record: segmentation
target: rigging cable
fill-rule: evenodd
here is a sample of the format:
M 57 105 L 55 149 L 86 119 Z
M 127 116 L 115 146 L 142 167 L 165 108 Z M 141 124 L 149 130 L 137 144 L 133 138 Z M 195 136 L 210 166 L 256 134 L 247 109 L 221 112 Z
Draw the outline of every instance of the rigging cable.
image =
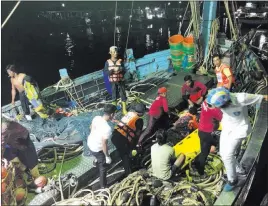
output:
M 232 37 L 236 42 L 237 38 L 237 33 L 234 27 L 231 16 L 229 10 L 229 8 L 228 1 L 224 1 L 224 3 L 226 11 L 228 17 L 231 30 L 232 34 Z
M 129 36 L 130 28 L 132 19 L 132 15 L 133 9 L 134 1 L 132 1 L 132 4 L 130 17 L 128 29 L 128 33 L 127 38 L 125 50 L 127 50 Z
M 181 34 L 181 30 L 184 20 L 185 17 L 188 10 L 189 2 L 188 2 L 184 15 L 179 28 L 178 34 Z
M 117 2 L 116 0 L 115 11 L 115 18 L 114 16 L 115 20 L 114 31 L 114 47 L 115 45 L 115 40 L 116 30 L 116 26 L 117 12 Z
M 19 0 L 14 7 L 5 20 L 1 26 L 1 29 L 3 29 L 3 28 L 12 15 L 15 11 L 19 5 L 21 1 Z

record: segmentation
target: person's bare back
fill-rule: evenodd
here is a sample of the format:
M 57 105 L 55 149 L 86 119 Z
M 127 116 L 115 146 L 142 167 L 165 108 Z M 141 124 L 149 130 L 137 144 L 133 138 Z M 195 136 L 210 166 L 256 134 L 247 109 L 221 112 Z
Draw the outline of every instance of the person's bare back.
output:
M 15 76 L 16 77 L 11 78 L 11 82 L 12 86 L 13 87 L 19 91 L 19 92 L 23 92 L 24 90 L 23 83 L 22 85 L 23 80 L 26 75 L 27 74 L 21 73 L 20 73 Z

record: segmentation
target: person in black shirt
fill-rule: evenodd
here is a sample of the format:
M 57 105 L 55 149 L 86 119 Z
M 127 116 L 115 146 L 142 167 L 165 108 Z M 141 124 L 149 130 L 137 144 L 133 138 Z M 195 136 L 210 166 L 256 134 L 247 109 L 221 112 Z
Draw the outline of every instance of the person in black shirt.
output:
M 135 105 L 133 111 L 129 111 L 121 120 L 122 121 L 118 121 L 117 125 L 114 130 L 111 139 L 113 144 L 114 144 L 118 151 L 123 163 L 123 166 L 125 170 L 125 174 L 128 175 L 131 173 L 130 157 L 130 153 L 137 143 L 139 137 L 142 131 L 143 127 L 143 120 L 141 117 L 144 115 L 145 111 L 145 107 L 142 103 L 138 103 L 140 104 Z

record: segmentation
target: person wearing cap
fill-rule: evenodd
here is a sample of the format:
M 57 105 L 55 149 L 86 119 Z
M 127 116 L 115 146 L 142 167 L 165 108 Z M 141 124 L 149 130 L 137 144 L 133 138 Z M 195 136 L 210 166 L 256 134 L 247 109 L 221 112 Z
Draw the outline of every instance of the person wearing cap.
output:
M 127 97 L 126 95 L 124 78 L 125 70 L 122 61 L 122 59 L 118 59 L 118 48 L 115 46 L 111 46 L 113 47 L 110 47 L 109 53 L 111 56 L 111 58 L 107 60 L 105 64 L 104 71 L 108 73 L 109 79 L 110 84 L 111 82 L 112 90 L 112 104 L 117 105 L 117 101 L 118 97 L 117 94 L 119 93 L 121 98 L 122 104 L 122 113 L 125 115 L 127 113 L 126 106 Z
M 222 130 L 220 138 L 220 154 L 226 169 L 227 176 L 228 182 L 224 187 L 224 191 L 230 191 L 237 185 L 238 181 L 238 174 L 245 175 L 246 173 L 245 171 L 238 162 L 235 157 L 236 150 L 240 147 L 243 140 L 249 135 L 252 130 L 248 115 L 248 108 L 247 106 L 255 104 L 257 105 L 257 109 L 259 108 L 263 98 L 268 102 L 268 95 L 263 95 L 243 93 L 232 93 L 224 87 L 220 87 L 211 90 L 208 95 L 206 101 L 213 107 L 220 108 L 223 114 L 221 123 L 222 125 Z
M 198 126 L 198 135 L 200 139 L 200 143 L 201 151 L 197 158 L 195 160 L 195 164 L 198 172 L 201 176 L 205 174 L 204 173 L 206 161 L 211 149 L 214 150 L 217 143 L 216 139 L 212 136 L 212 132 L 218 129 L 219 125 L 220 120 L 221 121 L 222 117 L 222 113 L 220 109 L 212 106 L 208 104 L 206 100 L 204 100 L 204 101 L 201 105 L 201 109 L 200 118 Z
M 187 102 L 190 107 L 194 106 L 195 105 L 201 105 L 207 92 L 207 87 L 202 83 L 196 80 L 193 80 L 191 75 L 186 75 L 184 78 L 185 83 L 183 85 L 181 89 L 182 96 L 183 100 Z
M 212 60 L 213 58 L 213 63 L 215 66 L 215 72 L 217 79 L 217 87 L 226 87 L 229 91 L 234 83 L 235 83 L 235 79 L 232 71 L 230 67 L 230 66 L 227 65 L 222 63 L 222 62 L 219 55 L 218 54 L 214 54 Z
M 138 139 L 137 139 L 140 135 L 142 131 L 143 127 L 143 120 L 141 117 L 144 115 L 145 111 L 145 107 L 146 106 L 141 103 L 135 105 L 133 109 L 126 114 L 117 124 L 117 125 L 114 130 L 111 138 L 112 142 L 115 146 L 122 160 L 123 165 L 125 172 L 126 175 L 129 175 L 131 172 L 130 157 L 130 153 L 132 149 L 136 144 Z
M 142 140 L 147 138 L 148 136 L 152 135 L 153 130 L 154 132 L 156 122 L 160 120 L 160 119 L 164 114 L 165 113 L 167 114 L 169 111 L 168 106 L 168 102 L 166 97 L 167 95 L 167 89 L 164 87 L 162 87 L 158 89 L 158 95 L 154 102 L 152 104 L 149 110 L 149 120 L 146 128 L 139 138 L 138 145 L 139 147 L 141 144 Z M 167 122 L 166 120 L 165 124 Z
M 99 168 L 100 178 L 100 184 L 103 189 L 107 186 L 106 173 L 106 164 L 110 164 L 112 160 L 111 159 L 108 152 L 108 139 L 110 139 L 112 134 L 112 128 L 109 126 L 108 121 L 112 120 L 116 111 L 116 106 L 111 104 L 107 104 L 104 108 L 104 115 L 102 116 L 95 116 L 90 127 L 91 131 L 87 141 L 89 150 L 90 150 L 91 154 L 95 157 L 97 161 L 96 162 Z M 94 161 L 93 164 L 94 166 Z

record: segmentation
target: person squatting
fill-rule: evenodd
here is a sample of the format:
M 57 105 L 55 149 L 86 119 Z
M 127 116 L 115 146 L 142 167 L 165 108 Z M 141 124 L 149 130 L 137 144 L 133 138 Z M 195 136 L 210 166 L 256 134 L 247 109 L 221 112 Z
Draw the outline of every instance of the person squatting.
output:
M 234 155 L 236 151 L 246 137 L 250 133 L 251 129 L 247 112 L 247 106 L 255 104 L 259 106 L 263 98 L 267 101 L 268 95 L 262 95 L 242 93 L 233 93 L 230 91 L 234 85 L 234 78 L 231 69 L 228 65 L 222 64 L 218 55 L 213 56 L 213 60 L 217 77 L 217 86 L 209 91 L 206 85 L 198 81 L 193 79 L 191 75 L 186 75 L 184 78 L 185 83 L 182 87 L 181 92 L 183 101 L 188 105 L 188 110 L 171 126 L 170 121 L 171 113 L 168 102 L 168 89 L 164 87 L 157 89 L 157 95 L 150 107 L 148 113 L 149 118 L 145 130 L 142 117 L 147 110 L 143 104 L 138 104 L 130 110 L 126 111 L 125 103 L 126 99 L 123 78 L 124 73 L 121 60 L 117 58 L 117 47 L 110 47 L 111 59 L 107 60 L 105 68 L 109 73 L 113 89 L 113 104 L 104 106 L 104 115 L 95 117 L 92 122 L 90 134 L 88 138 L 88 145 L 92 155 L 96 157 L 95 164 L 99 166 L 100 178 L 100 184 L 102 188 L 107 187 L 106 172 L 106 164 L 110 164 L 112 161 L 108 151 L 107 142 L 109 138 L 115 146 L 119 155 L 122 160 L 126 176 L 133 172 L 130 158 L 132 149 L 142 150 L 143 143 L 150 138 L 154 137 L 156 141 L 151 147 L 152 175 L 163 180 L 173 179 L 176 172 L 180 170 L 187 156 L 187 152 L 192 152 L 197 149 L 189 147 L 191 151 L 177 149 L 177 151 L 171 146 L 181 141 L 190 133 L 198 128 L 198 137 L 197 142 L 200 152 L 194 160 L 194 164 L 200 176 L 205 175 L 205 166 L 209 152 L 216 153 L 217 142 L 212 134 L 218 129 L 221 123 L 222 129 L 219 144 L 219 153 L 226 169 L 227 177 L 227 182 L 224 187 L 224 191 L 230 191 L 238 184 L 238 174 L 246 175 L 246 171 L 237 161 Z M 124 115 L 121 120 L 113 120 L 116 109 L 117 91 L 119 87 L 122 104 L 122 109 Z M 107 123 L 112 120 L 117 123 L 113 130 Z M 191 142 L 184 141 L 185 146 Z M 183 130 L 187 130 L 186 134 Z

